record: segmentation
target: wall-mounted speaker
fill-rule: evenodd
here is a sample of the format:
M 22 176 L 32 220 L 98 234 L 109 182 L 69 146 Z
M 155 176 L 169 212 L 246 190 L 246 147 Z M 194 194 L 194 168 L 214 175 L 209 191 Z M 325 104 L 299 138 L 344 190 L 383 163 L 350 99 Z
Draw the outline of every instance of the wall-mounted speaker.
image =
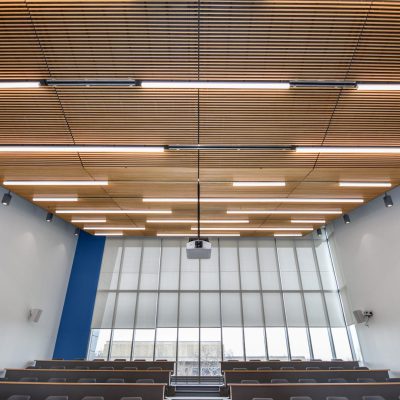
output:
M 30 309 L 29 312 L 28 316 L 28 320 L 35 323 L 39 322 L 41 315 L 43 311 L 42 309 Z
M 363 323 L 365 321 L 365 317 L 363 312 L 360 310 L 357 310 L 353 311 L 353 314 L 355 319 L 357 323 Z

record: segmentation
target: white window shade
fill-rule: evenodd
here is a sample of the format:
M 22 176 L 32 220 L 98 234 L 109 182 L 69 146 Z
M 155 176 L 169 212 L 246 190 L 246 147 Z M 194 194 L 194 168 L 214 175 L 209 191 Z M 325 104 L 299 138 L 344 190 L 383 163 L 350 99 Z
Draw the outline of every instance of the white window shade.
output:
M 138 297 L 137 313 L 136 318 L 136 323 L 135 327 L 138 329 L 149 328 L 155 328 L 156 324 L 157 295 L 157 293 L 153 293 L 141 292 Z
M 300 293 L 284 293 L 284 302 L 286 314 L 287 322 L 288 327 L 302 327 L 306 326 L 305 321 L 301 295 Z
M 261 303 L 261 297 L 260 293 L 242 293 L 243 312 L 244 326 L 255 327 L 264 327 L 262 308 Z
M 299 290 L 300 288 L 298 277 L 297 267 L 295 253 L 294 245 L 293 241 L 280 240 L 277 244 L 278 263 L 280 271 L 282 286 L 282 290 Z
M 199 293 L 180 293 L 180 303 L 179 326 L 185 328 L 199 327 Z
M 255 240 L 240 240 L 239 243 L 239 257 L 241 277 L 241 286 L 242 290 L 260 290 L 259 274 L 258 259 L 256 244 Z
M 116 290 L 118 285 L 118 280 L 121 263 L 121 260 L 123 248 L 123 240 L 116 240 L 114 241 L 106 241 L 105 247 L 104 249 L 102 262 L 101 271 L 99 279 L 98 290 Z
M 343 314 L 340 300 L 338 292 L 326 292 L 325 297 L 328 313 L 330 324 L 333 327 L 345 327 L 345 322 Z
M 312 241 L 308 240 L 300 243 L 296 243 L 296 249 L 302 285 L 303 290 L 320 290 L 320 286 L 319 279 L 316 266 Z
M 220 242 L 220 258 L 221 280 L 221 290 L 239 290 L 240 286 L 239 279 L 238 250 L 237 240 L 221 239 Z
M 210 328 L 217 327 L 221 327 L 220 314 L 220 298 L 219 293 L 201 293 L 201 327 Z
M 141 259 L 142 251 L 142 242 L 138 240 L 127 239 L 123 253 L 121 272 L 120 282 L 119 287 L 120 290 L 136 290 L 138 287 L 138 282 Z
M 114 292 L 99 292 L 97 295 L 95 305 L 92 323 L 92 328 L 96 329 L 112 328 L 113 320 L 114 307 L 115 303 L 116 293 Z
M 328 326 L 325 314 L 322 295 L 319 293 L 304 293 L 305 302 L 306 306 L 308 321 L 310 327 L 324 327 Z
M 188 259 L 187 256 L 185 247 L 182 247 L 181 252 L 181 277 L 180 286 L 181 290 L 199 290 L 200 264 L 199 260 L 195 259 Z
M 134 321 L 136 301 L 136 293 L 125 293 L 123 292 L 118 294 L 117 300 L 115 317 L 114 328 L 121 329 L 132 329 L 134 325 Z
M 146 240 L 143 245 L 142 264 L 141 276 L 140 281 L 140 290 L 158 290 L 159 274 L 160 264 L 161 248 L 159 240 Z
M 171 240 L 163 240 L 162 245 L 161 271 L 160 284 L 160 290 L 178 290 L 179 286 L 180 253 L 181 251 L 182 241 L 173 239 Z
M 166 328 L 173 327 L 177 327 L 178 307 L 178 293 L 160 293 L 159 296 L 158 317 L 157 324 L 160 327 Z
M 280 290 L 280 279 L 277 262 L 277 257 L 275 245 L 275 240 L 264 239 L 262 240 L 258 240 L 258 251 L 260 268 L 261 280 L 261 286 L 263 290 Z
M 222 323 L 224 327 L 231 327 L 242 326 L 241 306 L 240 293 L 221 293 L 222 309 Z
M 200 260 L 200 290 L 219 290 L 219 284 L 220 286 L 219 277 L 219 254 L 218 241 L 213 240 L 209 242 L 211 242 L 212 246 L 211 259 Z
M 280 293 L 263 293 L 264 308 L 265 316 L 265 320 L 266 326 L 271 327 L 281 327 L 285 326 L 285 322 L 283 312 L 283 307 L 281 295 Z

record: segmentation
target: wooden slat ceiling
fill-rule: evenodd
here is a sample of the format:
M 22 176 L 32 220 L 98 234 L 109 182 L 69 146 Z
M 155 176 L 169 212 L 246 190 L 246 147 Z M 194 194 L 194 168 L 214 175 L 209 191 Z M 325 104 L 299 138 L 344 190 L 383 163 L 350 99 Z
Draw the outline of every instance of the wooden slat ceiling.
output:
M 84 0 L 0 0 L 0 79 L 69 79 L 252 80 L 281 80 L 400 81 L 400 1 L 229 0 L 100 1 Z M 0 90 L 0 144 L 139 144 L 163 145 L 186 144 L 257 145 L 399 146 L 400 92 L 367 92 L 345 89 L 235 90 L 182 90 L 109 87 L 41 87 L 37 89 Z M 0 178 L 9 180 L 108 179 L 111 184 L 101 187 L 10 187 L 31 201 L 33 195 L 79 195 L 80 201 L 67 207 L 116 209 L 121 208 L 171 209 L 174 214 L 152 218 L 196 218 L 196 205 L 188 203 L 143 204 L 142 197 L 192 197 L 196 196 L 197 152 L 183 150 L 154 154 L 0 154 Z M 337 155 L 298 154 L 288 151 L 246 150 L 202 150 L 200 156 L 200 177 L 203 197 L 363 197 L 366 202 L 382 194 L 382 188 L 338 188 L 339 180 L 400 182 L 400 155 Z M 356 206 L 351 204 L 293 205 L 281 203 L 202 204 L 203 219 L 227 219 L 226 209 L 264 210 L 269 209 L 342 209 L 345 213 Z M 110 225 L 146 226 L 145 234 L 151 236 L 159 232 L 187 232 L 191 225 L 145 224 L 146 216 L 124 215 L 107 216 Z M 250 215 L 250 226 L 290 226 L 290 215 Z M 286 180 L 287 186 L 279 188 L 233 188 L 232 181 Z M 68 205 L 46 202 L 45 206 L 50 212 Z M 266 234 L 247 232 L 243 236 Z

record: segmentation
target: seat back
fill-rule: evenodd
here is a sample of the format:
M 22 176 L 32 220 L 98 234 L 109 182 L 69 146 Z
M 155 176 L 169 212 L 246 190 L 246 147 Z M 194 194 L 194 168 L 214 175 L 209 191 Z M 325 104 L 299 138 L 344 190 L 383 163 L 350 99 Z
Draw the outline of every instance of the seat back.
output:
M 66 382 L 67 380 L 66 378 L 58 377 L 52 377 L 54 378 L 50 378 L 49 377 L 48 382 L 59 383 Z
M 241 380 L 241 384 L 259 384 L 259 381 L 258 380 L 246 379 L 245 380 Z
M 108 383 L 123 383 L 126 381 L 122 378 L 110 378 L 105 381 Z
M 23 377 L 18 380 L 21 382 L 38 382 L 38 378 L 36 377 Z
M 136 382 L 137 383 L 149 384 L 150 383 L 155 383 L 153 379 L 143 378 L 139 378 L 141 379 L 137 379 Z
M 310 378 L 301 378 L 297 380 L 299 381 L 297 382 L 302 383 L 317 383 L 316 379 Z
M 286 379 L 271 379 L 271 383 L 276 384 L 283 383 L 281 384 L 288 383 L 290 382 Z
M 327 382 L 332 383 L 347 383 L 347 380 L 343 378 L 331 378 L 327 380 L 329 381 Z
M 8 396 L 7 400 L 31 400 L 31 396 L 29 395 L 13 395 L 9 397 Z

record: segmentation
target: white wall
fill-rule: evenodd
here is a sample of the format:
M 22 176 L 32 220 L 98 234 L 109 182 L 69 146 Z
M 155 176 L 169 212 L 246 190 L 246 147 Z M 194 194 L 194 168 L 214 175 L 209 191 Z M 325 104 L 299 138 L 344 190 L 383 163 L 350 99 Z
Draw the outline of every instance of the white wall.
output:
M 6 367 L 24 367 L 28 361 L 40 358 L 48 358 L 52 356 L 76 245 L 76 239 L 73 226 L 56 217 L 51 224 L 45 221 L 46 211 L 13 194 L 11 204 L 7 207 L 0 204 L 0 369 Z M 29 308 L 40 308 L 44 311 L 38 324 L 27 321 L 27 316 Z M 6 190 L 0 187 L 0 200 Z
M 357 331 L 364 359 L 367 366 L 377 368 L 391 368 L 393 376 L 400 376 L 400 187 L 390 191 L 395 205 L 389 209 L 385 207 L 381 196 L 368 204 L 357 209 L 350 214 L 351 223 L 347 225 L 340 218 L 333 223 L 333 232 L 330 239 L 340 272 L 342 285 L 347 297 L 349 310 L 371 310 L 375 313 L 369 327 L 362 325 L 357 325 Z

